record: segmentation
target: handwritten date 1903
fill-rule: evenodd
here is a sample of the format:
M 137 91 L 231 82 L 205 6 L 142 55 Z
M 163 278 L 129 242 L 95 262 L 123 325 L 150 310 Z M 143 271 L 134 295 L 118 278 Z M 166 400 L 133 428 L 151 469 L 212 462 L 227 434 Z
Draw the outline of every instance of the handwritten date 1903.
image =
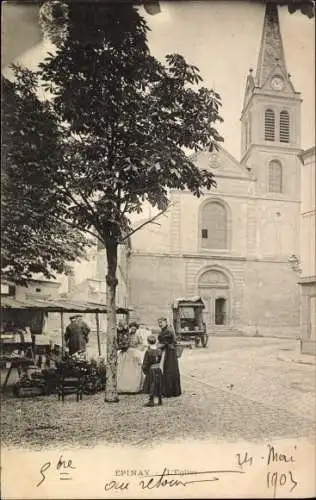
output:
M 276 496 L 277 490 L 280 487 L 288 487 L 291 493 L 296 487 L 298 483 L 294 480 L 293 474 L 291 470 L 287 472 L 268 472 L 266 477 L 267 481 L 267 485 L 268 489 L 273 489 L 273 498 L 277 497 Z

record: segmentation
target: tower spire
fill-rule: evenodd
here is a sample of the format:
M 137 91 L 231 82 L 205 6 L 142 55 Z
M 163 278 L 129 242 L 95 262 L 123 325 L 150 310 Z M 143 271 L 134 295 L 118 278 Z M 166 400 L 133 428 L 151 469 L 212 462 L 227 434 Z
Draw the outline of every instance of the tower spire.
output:
M 281 34 L 277 4 L 268 2 L 266 6 L 262 37 L 256 73 L 256 85 L 261 87 L 270 73 L 272 68 L 278 64 L 286 75 L 287 73 L 283 44 Z

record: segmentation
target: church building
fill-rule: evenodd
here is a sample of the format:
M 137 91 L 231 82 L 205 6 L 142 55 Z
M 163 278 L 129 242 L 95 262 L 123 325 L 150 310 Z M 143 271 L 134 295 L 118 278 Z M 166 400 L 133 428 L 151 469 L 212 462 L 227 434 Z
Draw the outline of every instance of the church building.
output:
M 205 303 L 204 319 L 209 334 L 236 334 L 289 336 L 298 337 L 300 320 L 298 276 L 289 263 L 289 256 L 300 257 L 300 154 L 301 96 L 294 88 L 286 66 L 277 6 L 268 3 L 266 9 L 261 43 L 256 71 L 250 70 L 247 78 L 241 120 L 241 161 L 237 160 L 222 147 L 218 152 L 199 152 L 193 155 L 195 164 L 214 173 L 218 185 L 199 199 L 187 192 L 173 190 L 170 195 L 172 206 L 168 213 L 159 219 L 160 226 L 149 224 L 133 236 L 130 269 L 130 302 L 135 310 L 135 315 L 150 326 L 154 326 L 158 317 L 163 315 L 171 319 L 171 304 L 179 297 L 201 296 Z

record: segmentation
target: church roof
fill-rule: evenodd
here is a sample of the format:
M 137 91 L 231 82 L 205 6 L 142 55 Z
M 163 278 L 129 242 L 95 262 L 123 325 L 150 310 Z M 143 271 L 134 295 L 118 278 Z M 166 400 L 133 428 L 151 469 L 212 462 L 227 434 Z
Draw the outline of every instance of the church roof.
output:
M 262 87 L 271 72 L 271 68 L 278 65 L 283 73 L 287 76 L 287 71 L 281 32 L 277 4 L 267 3 L 266 8 L 261 43 L 257 67 L 255 81 L 257 86 Z
M 211 152 L 204 150 L 194 153 L 190 157 L 191 161 L 201 168 L 210 169 L 218 177 L 233 177 L 241 179 L 251 179 L 252 175 L 246 165 L 242 164 L 221 145 L 218 145 L 218 151 Z

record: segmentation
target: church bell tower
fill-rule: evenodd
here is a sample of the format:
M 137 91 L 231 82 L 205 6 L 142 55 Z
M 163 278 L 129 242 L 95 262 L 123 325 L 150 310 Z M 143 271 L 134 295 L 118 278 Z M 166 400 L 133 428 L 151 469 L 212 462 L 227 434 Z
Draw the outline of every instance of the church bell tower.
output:
M 295 175 L 297 155 L 300 151 L 300 114 L 301 100 L 300 93 L 296 92 L 287 69 L 280 27 L 278 8 L 275 4 L 267 3 L 265 13 L 260 49 L 256 71 L 250 70 L 247 78 L 244 102 L 241 117 L 241 163 L 252 169 L 258 178 L 261 189 L 273 192 L 285 192 L 286 172 L 290 171 Z M 274 169 L 275 174 L 270 186 L 267 176 L 263 177 L 264 167 Z M 275 180 L 275 186 L 272 185 Z

